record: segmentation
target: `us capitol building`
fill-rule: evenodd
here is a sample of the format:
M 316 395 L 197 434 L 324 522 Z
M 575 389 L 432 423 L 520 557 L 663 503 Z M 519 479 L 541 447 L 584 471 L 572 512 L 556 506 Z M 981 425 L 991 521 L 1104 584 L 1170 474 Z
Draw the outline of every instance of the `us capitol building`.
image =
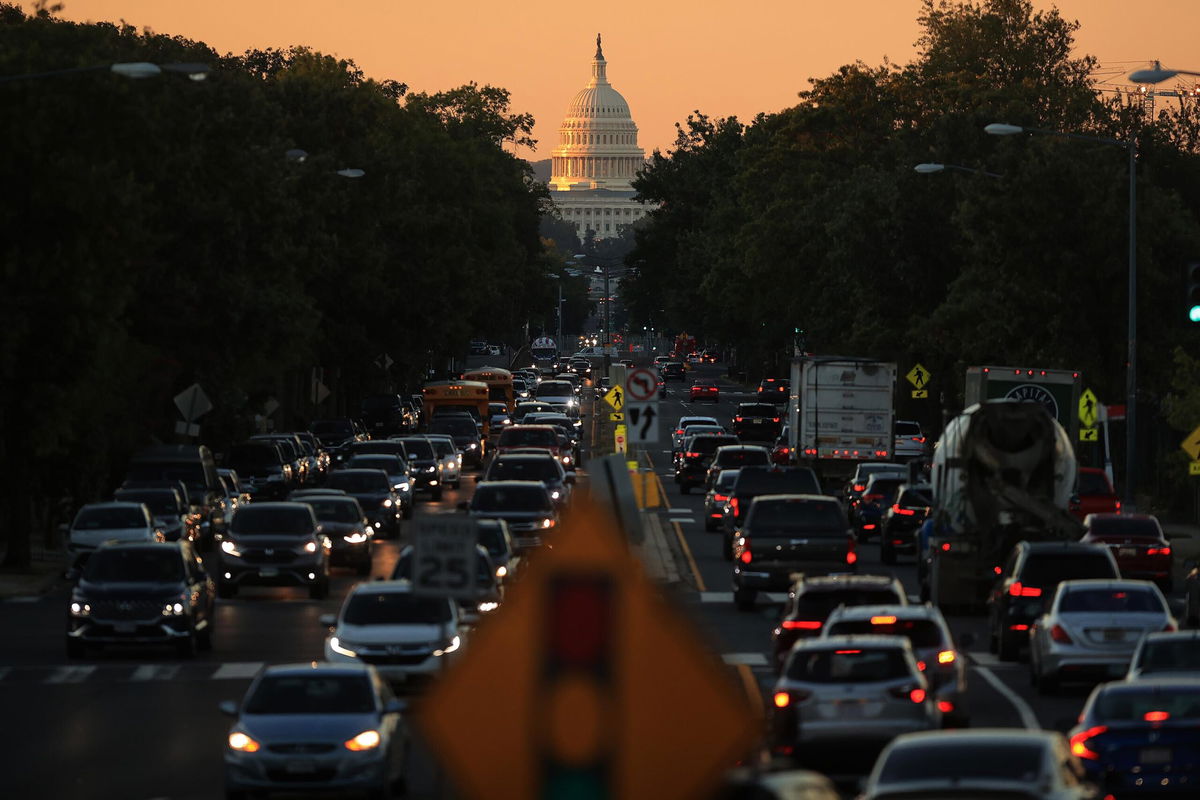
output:
M 606 63 L 601 46 L 601 39 L 598 34 L 589 83 L 572 100 L 559 130 L 559 144 L 552 152 L 552 175 L 549 186 L 551 200 L 560 209 L 563 219 L 573 224 L 581 240 L 590 228 L 597 240 L 618 236 L 621 228 L 643 217 L 649 209 L 643 204 L 635 201 L 631 181 L 646 159 L 644 151 L 637 143 L 637 128 L 625 99 L 609 83 L 606 76 Z

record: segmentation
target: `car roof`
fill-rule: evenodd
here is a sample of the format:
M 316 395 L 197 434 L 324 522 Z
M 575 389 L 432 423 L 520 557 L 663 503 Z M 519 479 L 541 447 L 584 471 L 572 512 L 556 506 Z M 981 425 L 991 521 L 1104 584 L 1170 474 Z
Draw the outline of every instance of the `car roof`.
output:
M 858 588 L 864 586 L 892 588 L 898 584 L 898 578 L 882 575 L 835 574 L 833 575 L 807 576 L 800 576 L 795 579 L 793 586 L 803 586 L 808 590 L 829 590 L 837 588 L 850 587 Z
M 843 635 L 839 634 L 814 638 L 801 639 L 793 646 L 793 650 L 827 650 L 844 648 L 848 647 L 865 648 L 869 647 L 911 649 L 911 642 L 907 637 L 898 635 L 868 634 L 855 634 Z
M 485 481 L 477 484 L 477 489 L 482 487 L 499 488 L 513 488 L 534 487 L 548 492 L 543 481 L 527 480 L 517 480 L 507 480 Z
M 1048 747 L 1054 746 L 1055 742 L 1061 741 L 1062 734 L 1055 731 L 1026 729 L 1022 728 L 964 728 L 951 731 L 933 730 L 901 734 L 892 740 L 890 750 L 912 747 L 936 747 L 969 744 L 983 746 L 1008 742 L 1016 738 L 1040 743 Z
M 141 502 L 127 501 L 103 501 L 101 502 L 88 503 L 81 507 L 80 511 L 99 508 L 141 508 L 145 505 Z
M 819 501 L 825 503 L 838 503 L 837 498 L 826 495 L 795 493 L 779 493 L 775 494 L 764 494 L 755 496 L 753 502 L 768 501 L 784 501 L 788 502 L 799 501 L 811 502 L 812 501 Z
M 413 593 L 414 588 L 410 579 L 389 579 L 385 580 L 366 581 L 359 583 L 352 588 L 348 595 L 374 593 Z
M 1144 635 L 1143 642 L 1156 641 L 1185 640 L 1191 640 L 1200 639 L 1200 629 L 1185 629 L 1187 630 L 1164 631 L 1150 632 Z
M 255 502 L 239 507 L 238 512 L 249 509 L 268 510 L 289 509 L 298 507 L 311 512 L 311 507 L 305 503 L 298 501 L 255 501 Z
M 148 541 L 129 541 L 113 540 L 104 542 L 99 546 L 106 550 L 115 550 L 150 549 L 165 550 L 169 549 L 178 552 L 182 550 L 185 542 L 181 541 L 166 541 L 162 542 Z
M 338 475 L 362 475 L 366 474 L 375 475 L 383 475 L 386 480 L 387 476 L 385 470 L 370 468 L 350 468 L 348 469 L 338 469 L 333 471 L 329 476 Z
M 269 665 L 263 669 L 260 675 L 273 677 L 284 676 L 329 675 L 362 676 L 369 675 L 373 669 L 369 665 L 353 662 L 343 662 L 335 663 L 323 661 L 312 661 L 296 663 Z
M 1133 522 L 1142 522 L 1151 521 L 1158 522 L 1157 516 L 1149 514 L 1130 513 L 1104 512 L 1090 513 L 1085 517 L 1084 522 L 1085 526 L 1091 520 L 1109 522 L 1113 521 L 1122 522 L 1128 521 Z
M 706 424 L 704 423 L 719 425 L 719 421 L 714 417 L 710 416 L 684 416 L 679 419 L 678 426 L 681 427 L 687 424 Z
M 884 604 L 882 605 L 864 605 L 840 606 L 831 613 L 830 622 L 834 621 L 835 616 L 839 619 L 860 619 L 878 616 L 894 616 L 907 619 L 928 619 L 944 623 L 944 617 L 936 607 L 928 604 L 912 604 L 906 605 Z
M 1151 582 L 1146 580 L 1122 579 L 1086 578 L 1088 579 L 1073 579 L 1061 582 L 1059 586 L 1059 592 L 1064 593 L 1076 589 L 1102 589 L 1139 590 L 1154 589 L 1155 585 Z

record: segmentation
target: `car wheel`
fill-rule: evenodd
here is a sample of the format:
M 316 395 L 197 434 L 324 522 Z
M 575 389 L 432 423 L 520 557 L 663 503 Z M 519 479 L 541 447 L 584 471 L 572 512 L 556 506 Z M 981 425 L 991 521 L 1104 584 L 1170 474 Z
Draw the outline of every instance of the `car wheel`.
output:
M 1020 646 L 1015 637 L 1008 633 L 1001 631 L 996 636 L 996 650 L 997 658 L 1001 661 L 1014 661 L 1018 660 Z
M 741 588 L 735 588 L 734 593 L 734 600 L 737 610 L 743 612 L 750 612 L 754 610 L 756 605 L 757 591 Z
M 86 644 L 81 640 L 69 637 L 66 641 L 66 652 L 67 658 L 72 660 L 84 658 L 86 655 Z
M 218 581 L 216 590 L 218 598 L 225 599 L 233 598 L 237 593 L 237 586 L 233 583 L 222 581 Z
M 327 575 L 321 579 L 315 582 L 309 586 L 309 593 L 310 599 L 319 600 L 323 600 L 327 598 L 329 594 L 329 580 Z
M 881 555 L 881 562 L 886 565 L 894 565 L 897 563 L 897 559 L 895 551 L 890 545 L 882 545 L 880 553 Z
M 191 631 L 187 637 L 176 641 L 175 645 L 176 653 L 179 658 L 190 659 L 196 656 L 198 647 L 197 638 L 195 631 Z
M 443 491 L 439 486 L 439 488 L 431 490 L 431 500 L 436 502 L 442 500 Z

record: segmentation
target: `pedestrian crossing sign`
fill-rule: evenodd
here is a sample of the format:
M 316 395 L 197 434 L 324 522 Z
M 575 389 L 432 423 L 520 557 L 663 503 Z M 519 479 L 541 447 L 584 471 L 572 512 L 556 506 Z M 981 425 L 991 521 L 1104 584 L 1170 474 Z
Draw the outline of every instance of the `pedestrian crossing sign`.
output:
M 907 380 L 911 383 L 916 390 L 924 390 L 931 377 L 929 371 L 920 364 L 916 363 L 913 367 L 905 376 Z
M 1079 440 L 1085 442 L 1098 442 L 1098 428 L 1092 427 L 1086 427 L 1079 430 Z

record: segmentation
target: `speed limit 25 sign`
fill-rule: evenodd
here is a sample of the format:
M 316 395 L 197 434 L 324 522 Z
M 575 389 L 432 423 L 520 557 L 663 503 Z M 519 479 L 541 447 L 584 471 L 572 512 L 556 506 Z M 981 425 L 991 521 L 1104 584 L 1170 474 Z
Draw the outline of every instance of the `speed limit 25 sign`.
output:
M 454 515 L 440 515 L 420 519 L 415 527 L 412 580 L 414 593 L 425 596 L 470 599 L 476 595 L 475 577 L 477 566 L 477 536 L 475 519 Z

